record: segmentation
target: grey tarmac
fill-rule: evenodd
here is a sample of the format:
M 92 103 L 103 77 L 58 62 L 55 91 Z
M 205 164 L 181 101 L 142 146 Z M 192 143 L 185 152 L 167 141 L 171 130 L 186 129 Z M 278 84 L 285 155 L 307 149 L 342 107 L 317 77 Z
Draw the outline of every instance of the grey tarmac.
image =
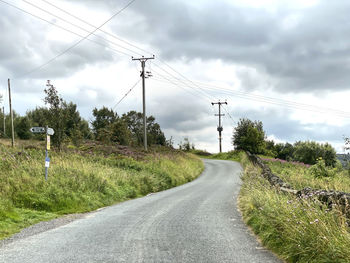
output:
M 62 225 L 56 223 L 56 227 L 46 227 L 46 231 L 37 231 L 32 234 L 19 235 L 19 238 L 14 238 L 9 242 L 4 241 L 0 248 L 0 262 L 13 263 L 21 263 L 30 262 L 37 263 L 60 262 L 206 262 L 262 262 L 281 262 L 273 254 L 261 247 L 242 221 L 241 216 L 237 208 L 237 198 L 241 184 L 240 175 L 242 170 L 238 163 L 229 161 L 213 160 L 204 160 L 206 168 L 202 175 L 194 181 L 181 186 L 133 200 L 128 201 L 93 212 L 75 220 Z

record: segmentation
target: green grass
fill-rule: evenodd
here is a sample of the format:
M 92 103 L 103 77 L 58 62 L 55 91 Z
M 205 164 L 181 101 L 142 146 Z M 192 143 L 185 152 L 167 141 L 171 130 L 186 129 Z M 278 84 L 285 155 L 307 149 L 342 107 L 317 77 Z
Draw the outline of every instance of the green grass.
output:
M 244 154 L 244 152 L 240 151 L 232 151 L 207 155 L 209 154 L 203 154 L 203 151 L 198 151 L 198 149 L 195 153 L 199 156 L 205 158 L 210 159 L 229 160 L 233 161 L 237 161 L 239 162 Z
M 274 188 L 272 188 L 268 182 L 260 176 L 261 171 L 247 160 L 247 157 L 243 157 L 242 162 L 244 166 L 243 184 L 241 190 L 239 200 L 239 206 L 245 221 L 253 230 L 257 234 L 264 245 L 275 252 L 282 258 L 288 262 L 350 262 L 350 255 L 349 251 L 350 243 L 350 238 L 349 227 L 345 218 L 341 212 L 335 208 L 333 210 L 329 210 L 323 205 L 317 201 L 301 200 L 292 195 L 280 193 Z M 289 170 L 295 171 L 295 173 L 300 174 L 299 168 L 292 166 L 283 166 L 284 173 Z M 276 167 L 272 169 L 276 171 Z
M 268 166 L 271 168 L 272 172 L 278 176 L 283 180 L 291 185 L 295 189 L 301 189 L 306 187 L 310 187 L 316 189 L 334 190 L 339 191 L 350 192 L 350 177 L 348 171 L 344 170 L 340 167 L 329 169 L 329 173 L 333 176 L 325 177 L 315 177 L 312 173 L 312 169 L 302 165 L 296 164 L 285 162 L 287 163 L 283 163 L 276 161 L 267 161 Z
M 90 147 L 88 151 L 68 150 L 64 152 L 50 152 L 51 161 L 49 171 L 48 181 L 44 181 L 44 151 L 36 146 L 11 148 L 0 143 L 0 239 L 7 237 L 25 227 L 43 220 L 48 220 L 69 213 L 85 212 L 126 200 L 142 196 L 152 192 L 156 192 L 186 183 L 197 177 L 202 171 L 204 167 L 199 158 L 191 154 L 185 154 L 181 152 L 158 149 L 148 154 L 143 154 L 142 159 L 138 160 L 115 153 L 105 154 L 99 151 L 95 151 Z

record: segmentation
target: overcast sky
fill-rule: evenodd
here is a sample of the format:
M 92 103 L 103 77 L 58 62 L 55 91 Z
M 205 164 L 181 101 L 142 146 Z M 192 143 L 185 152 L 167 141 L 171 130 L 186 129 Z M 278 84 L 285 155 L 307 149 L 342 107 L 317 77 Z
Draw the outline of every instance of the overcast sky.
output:
M 343 152 L 343 135 L 350 136 L 350 111 L 348 102 L 350 97 L 350 2 L 343 0 L 332 1 L 230 0 L 213 1 L 205 0 L 136 0 L 102 27 L 103 32 L 95 29 L 129 4 L 131 0 L 72 0 L 68 1 L 46 0 L 5 0 L 8 4 L 0 0 L 0 27 L 1 37 L 0 60 L 0 93 L 7 97 L 7 78 L 11 79 L 14 110 L 22 115 L 28 110 L 43 105 L 45 82 L 50 79 L 64 99 L 76 103 L 81 114 L 87 121 L 92 119 L 92 108 L 105 106 L 116 110 L 119 115 L 131 110 L 142 111 L 142 91 L 140 82 L 120 104 L 116 104 L 140 78 L 140 62 L 131 60 L 131 56 L 138 57 L 155 55 L 155 59 L 147 61 L 146 66 L 153 76 L 146 80 L 147 114 L 153 115 L 160 124 L 167 138 L 173 137 L 175 144 L 187 137 L 199 148 L 214 152 L 218 151 L 217 117 L 218 107 L 209 104 L 218 100 L 225 101 L 223 123 L 224 128 L 223 151 L 231 150 L 232 129 L 240 118 L 262 120 L 267 136 L 277 142 L 308 140 L 331 143 L 339 153 Z M 79 41 L 78 45 L 59 56 Z M 96 30 L 86 40 L 80 40 Z M 9 104 L 5 99 L 3 103 L 7 109 Z

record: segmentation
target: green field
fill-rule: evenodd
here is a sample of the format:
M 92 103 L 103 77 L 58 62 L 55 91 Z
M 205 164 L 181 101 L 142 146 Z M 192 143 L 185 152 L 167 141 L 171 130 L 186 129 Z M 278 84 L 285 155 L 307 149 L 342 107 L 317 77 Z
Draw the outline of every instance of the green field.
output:
M 11 148 L 7 146 L 8 142 L 2 141 L 0 147 L 0 239 L 8 236 L 27 226 L 43 220 L 48 220 L 64 214 L 91 211 L 101 207 L 166 189 L 189 182 L 199 176 L 204 167 L 202 161 L 196 156 L 178 151 L 165 148 L 155 148 L 146 154 L 142 151 L 123 147 L 121 151 L 111 146 L 95 145 L 84 145 L 79 148 L 71 147 L 61 152 L 50 152 L 51 160 L 48 181 L 44 180 L 44 167 L 45 153 L 40 142 L 23 142 L 20 147 Z

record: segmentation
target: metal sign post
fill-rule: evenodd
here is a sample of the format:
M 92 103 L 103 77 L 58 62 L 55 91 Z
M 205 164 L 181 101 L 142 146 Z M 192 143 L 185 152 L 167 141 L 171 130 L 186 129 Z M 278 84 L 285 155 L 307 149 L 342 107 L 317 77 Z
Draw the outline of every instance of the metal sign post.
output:
M 50 159 L 48 155 L 48 151 L 50 150 L 50 136 L 54 134 L 54 130 L 52 129 L 47 126 L 45 127 L 34 127 L 30 128 L 30 131 L 33 133 L 44 133 L 46 134 L 46 138 L 45 157 L 45 180 L 49 179 L 48 178 L 48 170 L 50 163 Z

